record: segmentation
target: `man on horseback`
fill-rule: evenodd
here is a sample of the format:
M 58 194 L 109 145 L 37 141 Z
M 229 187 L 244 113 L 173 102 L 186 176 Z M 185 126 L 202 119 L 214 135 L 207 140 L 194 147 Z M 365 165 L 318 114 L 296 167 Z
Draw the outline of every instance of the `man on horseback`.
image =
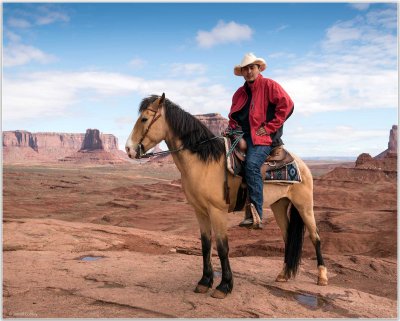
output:
M 247 144 L 246 159 L 244 164 L 245 178 L 247 184 L 249 201 L 246 207 L 244 220 L 238 226 L 247 227 L 262 228 L 263 202 L 263 181 L 260 170 L 261 166 L 274 148 L 283 145 L 281 138 L 283 131 L 283 124 L 293 111 L 294 107 L 293 101 L 285 91 L 278 83 L 271 79 L 265 78 L 259 73 L 266 69 L 267 65 L 264 59 L 258 58 L 253 53 L 246 53 L 240 64 L 234 67 L 234 74 L 237 76 L 243 76 L 245 80 L 244 85 L 237 90 L 233 96 L 232 100 L 232 104 L 229 115 L 229 123 L 228 127 L 225 131 L 226 136 L 233 130 L 240 130 L 244 133 L 243 137 Z M 253 219 L 254 214 L 259 216 L 259 223 L 254 224 Z

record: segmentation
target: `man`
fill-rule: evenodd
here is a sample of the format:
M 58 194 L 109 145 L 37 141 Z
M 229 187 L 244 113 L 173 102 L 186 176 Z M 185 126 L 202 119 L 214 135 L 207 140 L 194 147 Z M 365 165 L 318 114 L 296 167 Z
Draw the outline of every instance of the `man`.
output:
M 241 76 L 245 79 L 244 85 L 237 90 L 233 96 L 231 109 L 229 115 L 229 125 L 226 131 L 227 134 L 231 129 L 241 129 L 244 133 L 244 138 L 247 144 L 246 160 L 244 165 L 245 177 L 247 183 L 249 199 L 250 203 L 247 206 L 244 219 L 239 225 L 245 227 L 262 228 L 263 204 L 263 181 L 260 170 L 261 166 L 274 147 L 283 145 L 281 138 L 283 131 L 283 124 L 293 111 L 294 107 L 293 101 L 285 91 L 278 83 L 271 79 L 265 78 L 259 73 L 266 69 L 267 65 L 264 59 L 258 58 L 252 53 L 246 53 L 240 64 L 234 67 L 234 75 Z M 258 215 L 260 219 L 253 225 L 253 215 Z

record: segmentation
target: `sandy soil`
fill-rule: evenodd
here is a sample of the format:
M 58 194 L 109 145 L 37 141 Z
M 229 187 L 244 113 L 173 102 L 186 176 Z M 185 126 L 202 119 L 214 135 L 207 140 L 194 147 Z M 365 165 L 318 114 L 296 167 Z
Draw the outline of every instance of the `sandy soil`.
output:
M 234 291 L 224 300 L 213 299 L 209 294 L 195 294 L 193 290 L 202 273 L 202 261 L 198 227 L 193 210 L 187 203 L 179 185 L 179 174 L 174 166 L 169 164 L 147 164 L 91 167 L 75 166 L 22 166 L 4 165 L 3 173 L 3 317 L 188 317 L 219 317 L 306 318 L 397 317 L 397 194 L 396 179 L 389 177 L 360 184 L 350 177 L 321 176 L 321 166 L 315 181 L 315 213 L 322 240 L 322 247 L 331 283 L 325 287 L 316 286 L 317 271 L 314 250 L 307 236 L 299 275 L 285 284 L 273 282 L 281 269 L 283 258 L 283 242 L 271 212 L 266 209 L 267 223 L 263 231 L 246 230 L 237 226 L 244 213 L 229 214 L 229 234 L 231 265 L 234 275 Z M 219 261 L 214 247 L 212 260 L 215 272 L 214 286 L 218 285 L 221 275 Z

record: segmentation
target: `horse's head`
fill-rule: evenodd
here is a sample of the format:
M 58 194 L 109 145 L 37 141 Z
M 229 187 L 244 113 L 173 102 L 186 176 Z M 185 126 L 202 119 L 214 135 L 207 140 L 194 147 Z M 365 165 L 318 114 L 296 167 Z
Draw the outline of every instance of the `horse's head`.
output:
M 164 115 L 165 94 L 163 92 L 162 96 L 155 99 L 144 99 L 139 110 L 140 114 L 128 139 L 125 146 L 126 151 L 129 157 L 139 159 L 149 150 L 165 139 L 166 131 L 166 125 Z

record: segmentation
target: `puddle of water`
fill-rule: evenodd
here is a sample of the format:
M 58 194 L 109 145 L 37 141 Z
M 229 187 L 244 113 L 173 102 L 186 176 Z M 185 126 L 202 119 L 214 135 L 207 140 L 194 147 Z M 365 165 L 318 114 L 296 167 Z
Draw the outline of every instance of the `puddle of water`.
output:
M 85 256 L 78 258 L 78 260 L 83 261 L 95 261 L 103 258 L 105 257 L 99 256 Z
M 324 297 L 320 295 L 315 295 L 307 293 L 298 292 L 287 290 L 282 289 L 278 287 L 265 284 L 262 285 L 269 290 L 272 295 L 288 299 L 291 299 L 305 307 L 311 310 L 316 310 L 320 309 L 323 311 L 331 311 L 337 313 L 339 316 L 347 318 L 360 318 L 360 315 L 353 313 L 346 309 L 336 305 L 333 299 Z
M 310 309 L 315 310 L 322 308 L 326 309 L 330 304 L 327 299 L 326 299 L 321 296 L 306 293 L 302 293 L 281 289 L 277 287 L 263 285 L 270 289 L 270 293 L 278 297 L 290 298 L 295 300 L 300 304 Z
M 315 310 L 324 306 L 326 302 L 324 302 L 324 299 L 320 297 L 314 295 L 306 294 L 294 294 L 293 296 L 296 301 L 305 306 L 311 309 Z

